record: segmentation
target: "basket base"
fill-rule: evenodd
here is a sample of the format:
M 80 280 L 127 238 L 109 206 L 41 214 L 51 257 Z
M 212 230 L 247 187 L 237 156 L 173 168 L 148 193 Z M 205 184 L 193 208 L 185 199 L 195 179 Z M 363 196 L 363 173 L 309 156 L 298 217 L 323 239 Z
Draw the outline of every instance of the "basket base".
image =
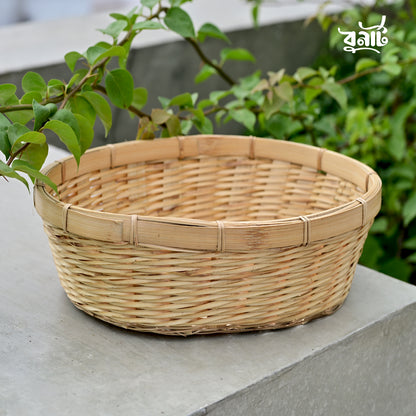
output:
M 73 300 L 69 299 L 76 308 L 99 320 L 121 328 L 138 332 L 143 332 L 171 336 L 180 336 L 185 337 L 195 335 L 229 334 L 234 333 L 253 332 L 283 329 L 306 324 L 311 321 L 331 315 L 343 306 L 344 300 L 342 302 L 331 309 L 297 320 L 287 321 L 289 322 L 280 321 L 276 323 L 271 322 L 260 325 L 236 325 L 220 323 L 216 325 L 202 326 L 198 325 L 180 326 L 147 326 L 142 324 L 138 325 L 122 322 L 112 319 L 107 316 L 104 317 L 85 308 L 81 305 Z

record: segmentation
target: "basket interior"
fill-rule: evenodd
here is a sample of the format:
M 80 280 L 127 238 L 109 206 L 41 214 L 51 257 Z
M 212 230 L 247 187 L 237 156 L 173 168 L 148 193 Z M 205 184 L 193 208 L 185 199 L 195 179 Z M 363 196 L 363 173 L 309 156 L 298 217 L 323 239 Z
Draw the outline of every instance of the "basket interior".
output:
M 144 215 L 164 217 L 168 216 L 207 220 L 250 221 L 263 221 L 311 214 L 338 206 L 363 195 L 364 191 L 349 181 L 298 164 L 268 159 L 250 159 L 243 157 L 223 157 L 199 156 L 180 160 L 174 159 L 136 163 L 90 172 L 68 180 L 59 186 L 60 200 L 87 209 L 116 213 Z

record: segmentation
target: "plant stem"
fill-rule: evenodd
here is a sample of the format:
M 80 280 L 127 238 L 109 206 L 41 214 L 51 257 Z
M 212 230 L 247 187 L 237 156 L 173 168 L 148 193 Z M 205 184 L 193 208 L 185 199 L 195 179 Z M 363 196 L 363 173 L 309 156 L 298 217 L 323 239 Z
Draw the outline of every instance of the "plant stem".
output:
M 96 64 L 91 67 L 90 68 L 87 73 L 77 85 L 72 89 L 70 91 L 65 97 L 62 102 L 59 109 L 63 109 L 67 103 L 75 94 L 81 90 L 84 85 L 90 78 L 94 76 L 94 71 L 100 67 L 100 66 L 105 64 L 110 58 L 108 57 L 109 58 L 105 58 Z
M 336 82 L 339 84 L 344 84 L 348 83 L 365 76 L 374 73 L 379 72 L 383 69 L 382 68 L 381 66 L 377 66 L 375 67 L 369 68 L 363 71 L 353 74 L 342 79 Z
M 34 109 L 33 108 L 32 104 L 15 104 L 17 105 L 1 106 L 0 107 L 0 113 L 4 113 L 16 111 L 30 110 Z M 44 105 L 51 103 L 59 103 L 65 97 L 62 95 L 60 95 L 43 100 L 43 101 L 39 104 Z
M 191 45 L 197 53 L 198 55 L 204 63 L 215 69 L 218 74 L 219 75 L 231 86 L 236 84 L 236 83 L 220 66 L 216 64 L 212 61 L 205 55 L 200 47 L 196 41 L 192 38 L 185 38 L 186 41 L 191 44 Z
M 25 143 L 20 149 L 10 156 L 6 163 L 9 167 L 17 156 L 25 151 L 30 144 L 31 143 Z
M 12 112 L 15 111 L 28 110 L 32 110 L 32 105 L 30 104 L 16 104 L 18 105 L 0 106 L 0 113 Z

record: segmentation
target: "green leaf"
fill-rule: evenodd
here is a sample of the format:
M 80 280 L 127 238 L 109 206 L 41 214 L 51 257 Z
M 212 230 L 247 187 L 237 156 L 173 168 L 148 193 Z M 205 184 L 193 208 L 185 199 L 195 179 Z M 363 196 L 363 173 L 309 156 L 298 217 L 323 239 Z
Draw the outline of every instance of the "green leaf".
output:
M 10 121 L 2 114 L 0 112 L 0 150 L 4 155 L 6 159 L 8 159 L 10 155 L 11 149 L 11 145 L 8 136 L 8 129 L 11 125 Z
M 147 101 L 148 96 L 148 92 L 146 88 L 140 87 L 134 89 L 133 93 L 133 97 L 132 106 L 138 109 L 142 109 L 145 105 Z
M 120 108 L 128 108 L 131 104 L 133 100 L 134 81 L 132 76 L 129 71 L 120 68 L 112 71 L 106 76 L 105 81 L 106 88 L 107 92 L 109 98 L 113 104 Z
M 40 104 L 35 100 L 34 99 L 32 103 L 34 114 L 34 130 L 39 130 L 43 125 L 49 118 L 49 117 L 55 113 L 56 113 L 57 109 L 56 105 L 52 103 L 50 103 L 46 105 L 45 106 Z
M 159 0 L 140 0 L 140 1 L 142 5 L 151 9 L 156 5 L 158 4 Z
M 111 13 L 108 15 L 116 20 L 124 20 L 128 22 L 129 20 L 129 18 L 127 16 L 120 13 Z
M 410 0 L 409 3 L 413 15 L 413 19 L 416 20 L 416 1 L 414 0 Z
M 388 225 L 388 219 L 385 217 L 380 217 L 375 220 L 372 227 L 371 228 L 371 232 L 374 233 L 384 233 L 387 231 Z
M 248 130 L 253 131 L 256 120 L 256 119 L 255 115 L 249 110 L 244 108 L 242 109 L 236 109 L 230 110 L 229 114 L 231 118 L 240 123 L 244 125 Z
M 311 68 L 307 67 L 299 67 L 296 72 L 295 71 L 294 77 L 298 82 L 302 82 L 302 81 L 311 77 L 317 74 L 317 71 Z
M 66 146 L 73 155 L 76 160 L 78 165 L 80 160 L 81 152 L 80 144 L 74 131 L 69 125 L 62 121 L 58 120 L 50 120 L 45 124 L 44 128 L 53 131 Z
M 169 135 L 170 136 L 176 136 L 181 134 L 181 124 L 179 118 L 176 116 L 172 115 L 167 121 L 166 124 Z
M 4 84 L 0 85 L 0 102 L 2 103 L 6 101 L 16 93 L 16 86 L 12 84 Z
M 169 4 L 170 3 L 172 7 L 178 7 L 187 2 L 190 2 L 194 0 L 169 0 Z
M 416 263 L 416 253 L 413 253 L 413 254 L 407 257 L 406 260 L 408 262 L 412 263 Z
M 389 74 L 393 76 L 396 76 L 400 74 L 402 70 L 402 69 L 401 65 L 393 63 L 388 63 L 390 64 L 384 64 L 382 67 L 383 70 Z
M 3 129 L 7 129 L 11 124 L 9 120 L 8 120 L 6 116 L 4 116 L 1 112 L 0 114 L 0 130 Z
M 133 25 L 132 29 L 135 30 L 149 30 L 166 29 L 166 28 L 162 23 L 155 21 L 141 21 L 143 22 L 138 22 Z
M 360 58 L 362 59 L 358 60 L 355 66 L 355 72 L 357 73 L 369 68 L 374 67 L 379 65 L 380 64 L 376 61 L 372 59 L 368 58 Z
M 412 268 L 405 260 L 397 258 L 393 258 L 382 264 L 379 270 L 383 273 L 401 280 L 407 282 L 412 272 Z
M 110 106 L 106 100 L 100 95 L 94 92 L 90 91 L 86 91 L 81 94 L 91 105 L 100 119 L 105 129 L 106 135 L 107 136 L 112 124 L 112 115 Z
M 323 84 L 322 85 L 322 89 L 326 92 L 333 98 L 337 101 L 341 108 L 345 109 L 347 105 L 347 96 L 344 87 L 332 81 L 327 81 Z
M 299 121 L 294 121 L 287 117 L 280 114 L 275 114 L 266 120 L 265 125 L 266 130 L 274 137 L 278 139 L 286 139 L 296 132 L 300 131 L 303 127 Z
M 204 23 L 201 27 L 198 32 L 198 33 L 197 37 L 199 42 L 204 42 L 204 41 L 207 36 L 210 37 L 220 39 L 226 41 L 227 43 L 231 43 L 229 39 L 218 27 L 213 24 L 209 23 Z
M 143 140 L 152 139 L 155 137 L 155 133 L 159 128 L 156 124 L 149 120 L 149 118 L 144 116 L 140 118 L 138 130 L 136 138 L 136 140 Z
M 284 103 L 281 99 L 274 94 L 273 94 L 271 98 L 272 99 L 266 98 L 263 105 L 263 107 L 264 115 L 266 120 L 270 119 L 274 114 L 278 112 L 281 107 Z
M 101 55 L 109 50 L 101 46 L 99 46 L 95 45 L 88 48 L 85 54 L 85 57 L 90 65 L 93 65 L 98 60 Z
M 138 6 L 136 6 L 132 8 L 127 14 L 128 15 L 126 15 L 129 20 L 129 21 L 133 20 L 137 18 L 137 16 L 136 12 L 138 8 Z
M 227 60 L 249 61 L 254 62 L 255 62 L 255 58 L 254 57 L 248 50 L 241 48 L 232 49 L 230 48 L 225 48 L 221 50 L 220 54 L 222 63 L 223 63 Z
M 400 164 L 393 166 L 391 170 L 389 170 L 389 175 L 400 178 L 408 179 L 409 181 L 413 181 L 416 177 L 416 165 L 408 164 L 402 165 L 404 164 Z
M 293 100 L 293 89 L 290 83 L 288 82 L 281 82 L 275 89 L 276 93 L 281 99 L 285 101 L 290 102 Z
M 259 14 L 259 2 L 252 7 L 251 15 L 252 15 L 253 22 L 255 27 L 258 28 L 259 24 L 258 20 Z
M 16 179 L 22 182 L 26 187 L 29 191 L 29 186 L 26 180 L 5 163 L 4 162 L 0 160 L 0 175 Z
M 49 148 L 46 140 L 44 143 L 38 144 L 31 144 L 19 155 L 19 159 L 29 162 L 33 167 L 39 170 L 43 165 L 47 157 Z
M 193 102 L 192 97 L 190 93 L 183 93 L 171 99 L 169 106 L 173 106 L 177 105 L 181 108 L 193 107 Z
M 195 84 L 196 83 L 199 83 L 204 81 L 217 72 L 216 71 L 213 67 L 212 67 L 206 64 L 201 68 L 201 69 L 194 79 Z
M 15 143 L 19 138 L 20 137 L 26 133 L 27 133 L 32 131 L 27 127 L 26 126 L 21 124 L 21 123 L 16 122 L 8 127 L 8 135 L 11 146 L 13 146 Z
M 315 77 L 310 80 L 307 85 L 310 85 L 310 87 L 306 87 L 304 92 L 304 96 L 305 102 L 308 106 L 310 104 L 312 100 L 322 93 L 322 91 L 321 86 L 323 82 L 322 78 L 318 77 Z
M 123 20 L 116 20 L 108 25 L 105 29 L 99 29 L 99 31 L 110 36 L 115 40 L 116 40 L 122 31 L 127 27 L 128 23 L 127 21 Z
M 214 102 L 208 99 L 202 99 L 198 104 L 198 109 L 204 110 L 203 109 L 209 106 L 213 106 L 214 104 Z
M 216 106 L 221 99 L 226 97 L 231 94 L 231 91 L 227 90 L 225 91 L 214 91 L 210 92 L 209 97 L 209 98 Z
M 90 124 L 94 125 L 96 117 L 96 112 L 92 106 L 83 96 L 76 95 L 71 98 L 65 107 L 71 111 L 75 114 L 80 114 L 87 118 Z
M 167 27 L 171 30 L 175 32 L 185 38 L 195 38 L 195 32 L 192 20 L 191 19 L 187 12 L 178 7 L 171 7 L 167 12 L 164 21 Z
M 29 131 L 14 139 L 11 150 L 13 154 L 14 153 L 21 147 L 21 145 L 28 143 L 38 144 L 42 144 L 46 142 L 46 138 L 44 134 L 40 132 L 33 131 Z M 9 128 L 9 137 L 13 137 L 12 136 L 14 129 L 12 133 L 12 128 Z
M 35 168 L 29 163 L 27 161 L 19 160 L 15 160 L 12 165 L 13 169 L 27 174 L 33 179 L 31 180 L 37 179 L 43 182 L 49 186 L 58 193 L 58 190 L 56 184 L 48 177 L 44 175 Z
M 53 95 L 54 93 L 61 94 L 65 91 L 65 83 L 60 80 L 56 79 L 51 79 L 50 81 L 49 79 L 47 86 L 49 95 Z
M 184 120 L 180 122 L 181 126 L 181 134 L 187 135 L 190 131 L 193 125 L 192 120 Z
M 165 97 L 160 97 L 159 95 L 158 99 L 162 105 L 162 106 L 165 110 L 169 105 L 170 103 L 170 99 Z
M 35 72 L 30 71 L 26 73 L 22 79 L 22 88 L 25 93 L 32 92 L 38 92 L 43 96 L 46 94 L 47 86 L 44 80 L 41 76 L 41 75 Z
M 213 126 L 211 120 L 207 117 L 203 117 L 200 119 L 196 118 L 191 120 L 200 133 L 205 134 L 213 134 Z
M 416 250 L 416 236 L 410 238 L 404 242 L 403 247 L 407 249 Z
M 7 130 L 5 129 L 0 129 L 0 150 L 4 155 L 6 159 L 8 159 L 10 155 L 11 147 L 8 137 Z
M 391 135 L 387 142 L 387 149 L 392 157 L 397 161 L 401 161 L 405 157 L 407 145 L 406 130 L 406 122 L 408 118 L 414 111 L 416 104 L 412 102 L 406 103 L 399 106 L 391 117 L 390 119 L 391 127 Z
M 358 107 L 353 107 L 347 112 L 345 124 L 345 130 L 349 137 L 350 144 L 355 144 L 357 140 L 364 137 L 365 138 L 371 136 L 373 133 L 373 127 L 369 119 L 372 115 L 371 108 L 362 108 Z
M 384 253 L 383 248 L 381 247 L 379 239 L 373 235 L 369 235 L 366 240 L 364 245 L 363 252 L 360 258 L 360 264 L 364 265 L 370 268 L 376 268 L 380 259 L 381 259 Z
M 71 51 L 64 56 L 65 61 L 68 67 L 71 71 L 72 72 L 74 72 L 77 61 L 82 58 L 84 57 L 79 53 L 75 51 Z
M 201 123 L 203 122 L 206 117 L 202 109 L 198 108 L 189 109 L 189 111 L 193 114 L 194 118 L 198 119 Z
M 59 109 L 50 119 L 62 121 L 64 123 L 70 126 L 74 132 L 78 140 L 79 140 L 80 134 L 80 129 L 78 124 L 77 119 L 74 114 L 70 111 L 66 109 Z
M 411 221 L 415 218 L 416 218 L 416 192 L 414 192 L 406 202 L 403 207 L 403 211 L 402 211 L 404 223 L 405 226 L 408 226 Z
M 79 130 L 79 140 L 81 151 L 81 155 L 85 153 L 86 150 L 90 148 L 94 137 L 94 131 L 93 126 L 87 118 L 80 114 L 74 114 L 75 119 L 76 119 Z
M 165 110 L 161 109 L 153 109 L 151 115 L 152 121 L 157 124 L 160 125 L 166 123 L 172 115 L 173 114 L 171 114 Z
M 68 89 L 74 85 L 77 81 L 82 79 L 88 72 L 89 71 L 85 68 L 84 68 L 77 70 L 71 78 L 68 83 L 67 86 Z
M 97 43 L 96 42 L 95 46 L 100 47 L 101 47 L 106 50 L 109 50 L 113 45 L 107 42 L 101 41 Z
M 127 52 L 125 48 L 121 46 L 115 45 L 105 51 L 95 58 L 94 64 L 95 63 L 105 58 L 117 56 L 123 59 L 126 57 Z
M 249 75 L 239 79 L 239 82 L 242 87 L 250 91 L 252 91 L 255 87 L 260 81 L 261 76 L 261 72 L 262 71 L 258 70 L 253 73 Z
M 16 111 L 8 112 L 7 116 L 8 116 L 9 120 L 15 123 L 25 124 L 33 118 L 33 111 L 31 110 L 19 110 L 21 111 Z M 19 105 L 20 103 L 19 99 L 14 95 L 13 95 L 3 104 L 6 105 Z
M 20 101 L 21 104 L 32 104 L 34 99 L 37 103 L 38 103 L 42 101 L 42 97 L 40 93 L 38 92 L 30 92 L 23 95 Z

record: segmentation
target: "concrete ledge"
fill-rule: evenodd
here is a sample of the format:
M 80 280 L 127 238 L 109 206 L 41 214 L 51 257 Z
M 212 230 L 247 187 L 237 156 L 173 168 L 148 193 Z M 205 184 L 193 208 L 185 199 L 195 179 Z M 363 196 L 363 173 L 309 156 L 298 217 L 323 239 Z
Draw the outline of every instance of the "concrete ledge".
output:
M 101 322 L 79 311 L 68 301 L 60 285 L 40 220 L 31 205 L 31 197 L 20 183 L 2 182 L 0 188 L 8 196 L 0 200 L 1 231 L 0 254 L 0 416 L 86 415 L 91 416 L 115 415 L 132 416 L 267 415 L 345 415 L 414 416 L 416 405 L 414 387 L 416 380 L 416 288 L 363 267 L 358 267 L 351 291 L 343 307 L 333 315 L 296 328 L 259 333 L 213 336 L 201 336 L 184 339 L 142 334 L 123 330 Z M 52 161 L 63 156 L 63 151 L 52 147 L 50 157 Z

